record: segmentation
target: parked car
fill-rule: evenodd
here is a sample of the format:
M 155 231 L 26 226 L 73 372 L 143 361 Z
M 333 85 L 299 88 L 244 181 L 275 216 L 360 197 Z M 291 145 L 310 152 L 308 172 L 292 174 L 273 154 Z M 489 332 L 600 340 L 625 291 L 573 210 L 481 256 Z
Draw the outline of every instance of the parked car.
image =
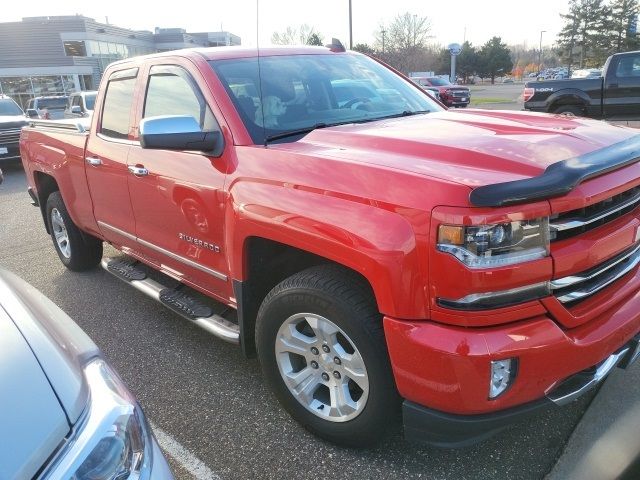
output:
M 30 117 L 35 117 L 34 112 L 37 114 L 37 118 L 51 120 L 55 120 L 64 118 L 64 111 L 67 105 L 68 97 L 66 96 L 41 96 L 29 100 L 27 108 L 27 112 Z
M 524 108 L 531 111 L 561 113 L 595 118 L 633 120 L 640 119 L 640 51 L 615 54 L 608 58 L 604 66 L 603 75 L 596 78 L 585 77 L 580 79 L 573 79 L 545 81 L 543 85 L 530 82 L 525 83 L 524 95 Z
M 424 85 L 421 85 L 421 84 L 418 79 L 414 77 L 410 77 L 411 80 L 422 89 L 427 93 L 437 100 L 440 100 L 440 92 L 438 88 L 436 87 L 432 87 Z
M 447 78 L 441 77 L 416 77 L 411 79 L 420 86 L 437 88 L 439 92 L 439 100 L 448 107 L 466 107 L 470 102 L 470 90 L 468 87 L 452 84 Z
M 75 119 L 80 118 L 90 118 L 93 113 L 97 91 L 84 91 L 72 93 L 69 97 L 65 111 L 64 109 L 64 118 L 71 118 Z
M 335 47 L 286 47 L 255 50 L 231 47 L 174 51 L 111 63 L 104 72 L 89 133 L 52 121 L 22 129 L 21 150 L 31 200 L 38 206 L 58 257 L 72 271 L 101 267 L 133 288 L 222 339 L 240 346 L 248 357 L 257 355 L 267 384 L 286 410 L 307 429 L 335 443 L 363 446 L 380 440 L 402 411 L 406 438 L 448 446 L 471 444 L 539 411 L 564 406 L 601 382 L 616 365 L 627 365 L 637 358 L 640 335 L 640 136 L 636 130 L 584 119 L 513 111 L 448 111 L 405 78 L 367 56 Z M 124 252 L 103 259 L 103 241 Z M 381 98 L 369 102 L 372 84 Z
M 505 77 L 502 81 L 503 84 L 513 84 L 514 82 L 513 78 L 509 77 Z
M 0 479 L 136 479 L 140 478 L 169 480 L 173 477 L 139 404 L 93 342 L 66 314 L 34 288 L 8 271 L 0 269 L 0 390 L 0 433 L 4 447 L 0 449 Z
M 5 95 L 0 95 L 0 164 L 9 161 L 19 160 L 20 156 L 19 149 L 19 143 L 20 129 L 28 123 L 24 113 L 18 104 L 12 99 Z
M 598 78 L 602 77 L 602 69 L 579 69 L 581 70 L 576 70 L 572 73 L 571 78 L 577 78 L 581 79 L 590 78 Z

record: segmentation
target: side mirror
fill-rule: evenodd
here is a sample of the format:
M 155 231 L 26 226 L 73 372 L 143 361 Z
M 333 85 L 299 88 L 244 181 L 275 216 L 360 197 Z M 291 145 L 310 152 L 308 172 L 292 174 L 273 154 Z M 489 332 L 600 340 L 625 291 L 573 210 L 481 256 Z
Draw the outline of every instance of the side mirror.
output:
M 70 110 L 72 114 L 81 115 L 83 113 L 81 108 L 79 105 L 75 105 L 71 107 L 71 110 Z
M 144 118 L 140 123 L 140 141 L 142 148 L 149 149 L 184 150 L 193 150 L 209 152 L 214 156 L 220 156 L 223 144 L 220 131 L 206 132 L 201 131 L 199 124 L 191 115 L 172 115 Z
M 39 118 L 39 115 L 36 109 L 27 109 L 26 112 L 26 116 L 29 118 Z

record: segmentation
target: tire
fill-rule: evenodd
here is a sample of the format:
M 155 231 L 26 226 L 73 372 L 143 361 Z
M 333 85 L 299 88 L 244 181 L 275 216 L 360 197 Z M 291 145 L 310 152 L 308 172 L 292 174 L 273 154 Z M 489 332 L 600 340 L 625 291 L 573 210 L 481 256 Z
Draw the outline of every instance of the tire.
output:
M 352 447 L 366 447 L 377 443 L 399 419 L 399 399 L 392 373 L 385 341 L 381 316 L 369 289 L 355 273 L 333 266 L 319 266 L 302 271 L 281 282 L 267 295 L 259 310 L 256 323 L 256 340 L 258 356 L 267 384 L 285 409 L 300 423 L 311 432 L 336 444 Z M 306 386 L 297 397 L 284 380 L 289 377 L 291 386 L 304 377 L 298 384 Z
M 54 247 L 60 259 L 65 266 L 72 271 L 84 271 L 93 268 L 100 262 L 103 252 L 103 246 L 102 241 L 81 231 L 73 222 L 59 192 L 55 191 L 49 195 L 46 204 L 46 218 Z
M 564 105 L 560 106 L 553 111 L 553 113 L 558 114 L 563 114 L 568 116 L 572 116 L 581 117 L 585 115 L 583 110 L 581 107 L 574 105 Z

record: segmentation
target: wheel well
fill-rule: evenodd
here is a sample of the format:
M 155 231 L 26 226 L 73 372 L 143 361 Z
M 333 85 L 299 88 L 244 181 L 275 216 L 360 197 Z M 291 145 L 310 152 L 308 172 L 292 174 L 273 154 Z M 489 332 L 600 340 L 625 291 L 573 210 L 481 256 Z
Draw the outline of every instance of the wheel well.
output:
M 48 223 L 46 219 L 46 203 L 49 196 L 52 192 L 60 190 L 56 181 L 53 176 L 37 171 L 34 174 L 34 179 L 38 195 L 38 200 L 41 212 L 47 233 L 50 233 Z
M 250 356 L 255 356 L 255 322 L 260 305 L 268 293 L 279 283 L 294 274 L 311 267 L 321 265 L 334 265 L 352 276 L 356 282 L 361 282 L 375 301 L 375 295 L 370 283 L 362 274 L 337 262 L 285 244 L 258 237 L 253 237 L 248 239 L 245 245 L 244 260 L 245 281 L 241 282 L 233 281 L 238 304 L 238 318 L 240 323 L 241 341 L 245 355 Z
M 556 100 L 551 104 L 548 111 L 552 113 L 556 110 L 561 107 L 568 106 L 574 106 L 583 110 L 587 107 L 584 101 L 578 97 L 570 96 L 571 97 L 560 98 Z

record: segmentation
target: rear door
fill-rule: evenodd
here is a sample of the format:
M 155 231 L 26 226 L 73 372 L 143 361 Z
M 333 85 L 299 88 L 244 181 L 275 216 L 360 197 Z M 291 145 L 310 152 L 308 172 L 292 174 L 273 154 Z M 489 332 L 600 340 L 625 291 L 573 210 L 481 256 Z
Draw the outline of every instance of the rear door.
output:
M 91 132 L 85 153 L 86 175 L 94 207 L 94 215 L 99 227 L 105 238 L 119 245 L 135 247 L 135 221 L 130 200 L 127 180 L 130 175 L 127 164 L 127 158 L 134 142 L 131 138 L 131 118 L 134 105 L 134 92 L 138 75 L 138 68 L 129 68 L 124 70 L 116 71 L 109 76 L 104 97 L 102 101 L 101 116 L 98 120 L 95 132 Z
M 232 148 L 225 148 L 221 157 L 216 158 L 199 151 L 144 150 L 137 142 L 132 148 L 128 159 L 129 167 L 146 169 L 145 175 L 129 176 L 129 187 L 140 251 L 148 258 L 153 258 L 165 272 L 199 286 L 227 302 L 232 295 L 224 249 L 224 214 L 225 194 L 223 190 L 227 160 Z M 213 131 L 221 128 L 203 91 L 208 93 L 206 86 L 193 66 L 184 59 L 169 59 L 167 64 L 151 66 L 146 81 L 146 95 L 139 114 L 142 119 L 164 115 L 189 115 L 195 118 L 203 131 Z
M 604 84 L 604 109 L 606 118 L 635 119 L 640 118 L 640 52 L 635 52 L 613 57 L 607 69 L 607 74 Z

